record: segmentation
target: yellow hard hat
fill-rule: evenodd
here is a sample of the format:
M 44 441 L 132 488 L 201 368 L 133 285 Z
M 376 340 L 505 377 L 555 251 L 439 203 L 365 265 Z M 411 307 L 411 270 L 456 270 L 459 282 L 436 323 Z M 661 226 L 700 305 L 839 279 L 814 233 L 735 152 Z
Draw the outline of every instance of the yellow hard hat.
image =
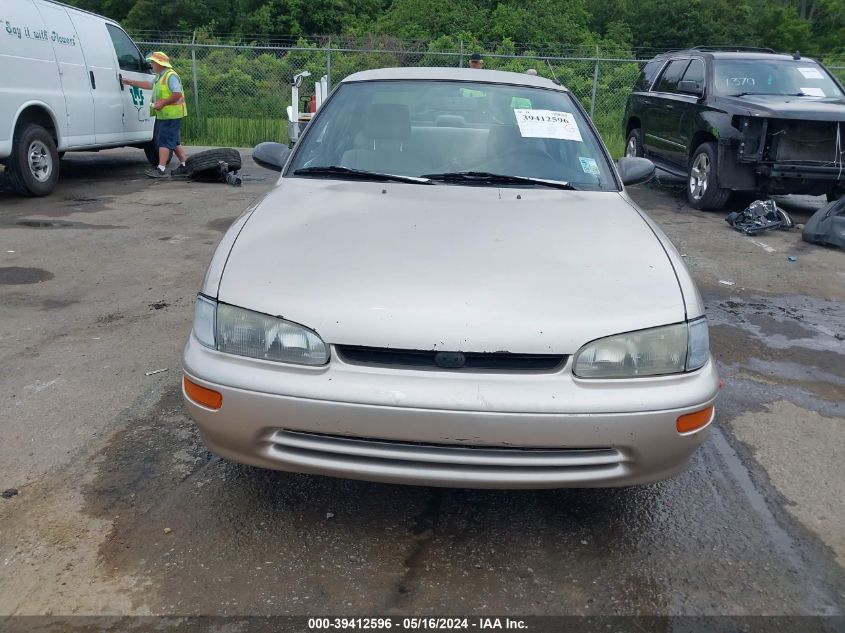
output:
M 165 68 L 172 68 L 169 57 L 163 52 L 157 51 L 149 55 L 146 59 L 149 61 L 154 62 Z

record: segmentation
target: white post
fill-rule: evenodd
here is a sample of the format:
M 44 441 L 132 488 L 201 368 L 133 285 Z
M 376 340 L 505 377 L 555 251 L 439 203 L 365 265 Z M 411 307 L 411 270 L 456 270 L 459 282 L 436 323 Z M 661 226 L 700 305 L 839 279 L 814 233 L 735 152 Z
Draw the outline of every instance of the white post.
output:
M 291 122 L 299 122 L 299 92 L 298 87 L 294 84 L 291 89 L 291 111 L 292 113 L 291 118 Z
M 321 101 L 317 105 L 317 110 L 324 100 L 328 97 L 329 93 L 328 76 L 324 75 L 320 81 L 321 87 L 322 97 Z

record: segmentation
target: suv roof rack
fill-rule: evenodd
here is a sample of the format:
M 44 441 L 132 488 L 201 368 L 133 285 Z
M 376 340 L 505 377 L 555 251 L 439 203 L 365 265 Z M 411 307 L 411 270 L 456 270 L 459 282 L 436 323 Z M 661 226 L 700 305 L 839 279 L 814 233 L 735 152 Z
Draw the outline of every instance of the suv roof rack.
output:
M 693 47 L 688 50 L 695 50 L 705 52 L 756 52 L 776 54 L 778 52 L 768 47 L 720 46 L 701 45 Z

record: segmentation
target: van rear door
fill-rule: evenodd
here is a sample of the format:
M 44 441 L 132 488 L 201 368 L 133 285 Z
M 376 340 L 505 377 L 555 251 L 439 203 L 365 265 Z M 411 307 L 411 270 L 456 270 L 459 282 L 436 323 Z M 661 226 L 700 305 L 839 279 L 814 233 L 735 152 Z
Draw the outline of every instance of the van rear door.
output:
M 123 100 L 125 129 L 128 140 L 135 142 L 144 142 L 152 140 L 155 120 L 150 115 L 150 101 L 152 92 L 135 87 L 126 87 L 122 94 Z M 154 82 L 154 77 L 148 70 L 148 66 L 137 46 L 121 28 L 111 23 L 105 24 L 110 39 L 109 46 L 118 66 L 120 76 L 141 81 Z
M 124 119 L 123 87 L 120 82 L 115 60 L 112 52 L 111 41 L 106 31 L 105 20 L 82 12 L 70 10 L 69 14 L 79 36 L 91 80 L 95 121 L 95 129 L 96 143 L 104 145 L 124 142 L 126 138 Z
M 46 36 L 53 48 L 59 71 L 61 85 L 66 106 L 67 126 L 66 130 L 65 147 L 81 147 L 95 144 L 94 127 L 94 114 L 91 81 L 82 51 L 79 38 L 65 8 L 39 0 L 35 0 L 35 4 L 45 24 Z

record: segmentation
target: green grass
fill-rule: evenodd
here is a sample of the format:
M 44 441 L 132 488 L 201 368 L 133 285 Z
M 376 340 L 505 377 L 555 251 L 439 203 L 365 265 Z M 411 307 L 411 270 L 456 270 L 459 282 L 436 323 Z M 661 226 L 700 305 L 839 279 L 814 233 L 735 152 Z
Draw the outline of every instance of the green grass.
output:
M 602 138 L 613 159 L 617 160 L 624 155 L 625 145 L 625 140 L 621 131 L 617 130 L 609 132 L 602 132 Z
M 182 135 L 183 139 L 187 144 L 198 145 L 242 147 L 253 147 L 263 141 L 274 141 L 287 144 L 288 140 L 287 120 L 279 119 L 254 119 L 230 117 L 210 117 L 198 120 L 194 117 L 188 117 L 183 126 Z

